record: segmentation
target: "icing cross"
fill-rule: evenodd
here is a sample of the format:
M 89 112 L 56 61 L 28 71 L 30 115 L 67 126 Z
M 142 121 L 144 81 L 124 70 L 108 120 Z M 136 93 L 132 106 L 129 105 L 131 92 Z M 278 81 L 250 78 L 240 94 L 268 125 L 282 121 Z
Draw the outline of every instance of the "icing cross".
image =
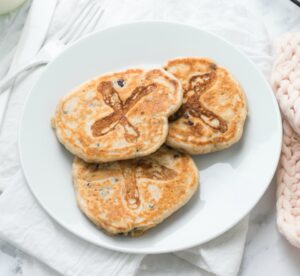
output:
M 133 107 L 136 103 L 146 96 L 154 91 L 157 87 L 157 85 L 153 83 L 145 86 L 139 86 L 134 89 L 130 97 L 125 100 L 125 102 L 122 101 L 118 93 L 113 86 L 112 82 L 108 81 L 104 81 L 98 85 L 97 89 L 102 95 L 104 102 L 113 109 L 113 113 L 105 117 L 98 120 L 91 126 L 93 136 L 102 136 L 110 132 L 115 129 L 118 124 L 122 125 L 125 134 L 124 134 L 126 141 L 130 142 L 134 142 L 140 135 L 139 130 L 133 125 L 129 121 L 126 115 Z
M 140 199 L 138 187 L 137 180 L 142 178 L 154 180 L 159 181 L 168 181 L 174 179 L 178 175 L 176 171 L 165 166 L 161 164 L 154 159 L 150 158 L 148 159 L 136 159 L 123 161 L 119 161 L 121 173 L 124 179 L 124 184 L 123 188 L 125 199 L 127 203 L 129 208 L 134 209 L 138 208 L 140 204 Z M 88 164 L 89 168 L 92 173 L 85 175 L 84 180 L 88 182 L 98 181 L 99 179 L 103 179 L 103 171 L 106 176 L 105 178 L 110 178 L 116 174 L 115 167 L 113 169 L 114 163 L 105 163 L 101 164 Z
M 140 205 L 140 201 L 138 188 L 137 183 L 137 173 L 139 178 L 144 178 L 156 180 L 161 181 L 171 180 L 177 176 L 177 172 L 165 166 L 154 160 L 139 159 L 130 161 L 120 162 L 121 171 L 124 178 L 125 192 L 125 198 L 130 208 L 135 209 Z
M 194 75 L 190 78 L 188 86 L 184 91 L 184 97 L 185 101 L 179 110 L 174 115 L 170 117 L 170 121 L 174 121 L 182 117 L 187 118 L 190 116 L 201 119 L 202 122 L 207 125 L 211 128 L 218 131 L 222 133 L 226 132 L 228 128 L 226 121 L 216 114 L 210 110 L 205 107 L 201 102 L 199 98 L 207 89 L 211 87 L 214 82 L 216 78 L 216 73 L 213 69 L 213 71 L 207 73 Z M 192 121 L 188 121 L 189 126 L 194 124 Z

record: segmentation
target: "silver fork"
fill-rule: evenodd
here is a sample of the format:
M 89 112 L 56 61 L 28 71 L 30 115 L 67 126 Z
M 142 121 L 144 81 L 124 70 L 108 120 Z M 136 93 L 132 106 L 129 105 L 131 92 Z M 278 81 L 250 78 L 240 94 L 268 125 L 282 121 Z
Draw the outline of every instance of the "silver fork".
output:
M 63 28 L 55 35 L 43 46 L 34 59 L 29 62 L 7 76 L 0 82 L 0 94 L 4 92 L 11 84 L 16 77 L 21 73 L 34 67 L 46 64 L 50 62 L 55 56 L 63 50 L 65 46 L 76 41 L 85 34 L 92 32 L 95 28 L 101 18 L 104 11 L 100 6 L 99 2 L 94 0 L 89 0 L 91 1 L 86 1 L 84 7 L 74 13 L 74 14 Z

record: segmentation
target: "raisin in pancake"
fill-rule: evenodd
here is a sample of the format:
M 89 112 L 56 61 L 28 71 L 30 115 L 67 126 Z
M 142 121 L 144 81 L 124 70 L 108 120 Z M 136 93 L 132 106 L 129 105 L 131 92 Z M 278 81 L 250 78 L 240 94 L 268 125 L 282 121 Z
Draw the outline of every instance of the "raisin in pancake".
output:
M 140 69 L 130 69 L 122 72 L 103 75 L 82 85 L 63 98 L 58 105 L 52 124 L 59 140 L 69 151 L 88 162 L 105 162 L 117 160 L 129 159 L 150 154 L 155 151 L 165 142 L 168 131 L 168 117 L 178 109 L 182 102 L 182 91 L 180 83 L 170 74 L 160 68 L 147 71 Z
M 183 105 L 174 115 L 169 118 L 169 132 L 167 140 L 167 144 L 179 150 L 192 154 L 203 154 L 220 150 L 227 148 L 238 141 L 242 135 L 247 112 L 245 95 L 237 82 L 226 69 L 218 66 L 211 60 L 202 58 L 178 58 L 168 62 L 164 69 L 173 74 L 181 83 L 184 93 Z
M 78 204 L 83 213 L 95 224 L 110 234 L 128 234 L 135 236 L 141 234 L 146 230 L 155 226 L 161 222 L 181 207 L 188 202 L 197 189 L 198 185 L 198 171 L 191 157 L 187 155 L 165 147 L 163 147 L 156 152 L 146 157 L 129 160 L 118 161 L 104 164 L 95 164 L 87 163 L 78 158 L 74 158 L 73 169 L 73 179 L 77 201 Z

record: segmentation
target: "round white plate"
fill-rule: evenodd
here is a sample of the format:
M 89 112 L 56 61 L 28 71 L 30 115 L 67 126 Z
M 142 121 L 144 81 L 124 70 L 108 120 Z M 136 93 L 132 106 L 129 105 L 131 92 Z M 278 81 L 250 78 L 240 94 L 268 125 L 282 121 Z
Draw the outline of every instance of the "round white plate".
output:
M 134 23 L 113 27 L 91 35 L 70 47 L 49 64 L 33 89 L 27 101 L 20 130 L 19 145 L 22 165 L 29 187 L 40 204 L 55 221 L 76 235 L 97 245 L 120 251 L 138 253 L 159 253 L 175 251 L 195 246 L 213 239 L 233 226 L 251 210 L 261 197 L 268 186 L 276 168 L 280 152 L 282 133 L 281 121 L 277 103 L 269 86 L 250 60 L 230 44 L 222 39 L 199 29 L 179 24 L 156 22 L 146 22 L 142 23 Z M 147 67 L 163 65 L 168 59 L 186 56 L 196 56 L 213 58 L 219 65 L 226 67 L 241 84 L 247 96 L 249 112 L 242 140 L 231 148 L 217 153 L 194 157 L 200 172 L 200 190 L 188 204 L 158 226 L 137 238 L 108 236 L 94 226 L 77 208 L 72 184 L 71 173 L 72 156 L 60 145 L 50 125 L 50 119 L 60 98 L 81 83 L 103 73 L 131 67 Z

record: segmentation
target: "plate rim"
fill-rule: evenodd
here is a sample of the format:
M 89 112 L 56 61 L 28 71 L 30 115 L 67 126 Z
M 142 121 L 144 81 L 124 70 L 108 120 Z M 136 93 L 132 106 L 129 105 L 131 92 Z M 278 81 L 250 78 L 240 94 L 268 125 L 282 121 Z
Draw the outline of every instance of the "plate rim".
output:
M 269 83 L 266 78 L 253 61 L 248 56 L 232 43 L 224 38 L 216 34 L 209 31 L 189 24 L 181 23 L 174 21 L 149 20 L 145 21 L 131 21 L 102 28 L 83 37 L 70 45 L 67 45 L 51 62 L 46 65 L 44 70 L 35 82 L 27 95 L 21 114 L 18 131 L 18 149 L 21 167 L 26 181 L 27 186 L 40 207 L 44 210 L 54 223 L 56 223 L 66 230 L 77 237 L 94 245 L 119 252 L 139 254 L 158 254 L 175 252 L 201 245 L 214 239 L 220 236 L 232 228 L 244 219 L 258 203 L 263 196 L 270 185 L 275 174 L 278 163 L 280 158 L 283 135 L 282 130 L 283 132 L 282 120 L 280 110 L 275 96 Z M 138 25 L 167 25 L 178 26 L 193 29 L 199 32 L 201 32 L 223 42 L 232 48 L 245 58 L 252 66 L 261 79 L 268 88 L 268 92 L 271 96 L 272 102 L 276 113 L 274 119 L 278 124 L 280 136 L 278 145 L 276 149 L 276 160 L 273 160 L 273 167 L 268 176 L 268 183 L 254 202 L 252 206 L 248 208 L 246 212 L 238 218 L 235 222 L 231 223 L 226 227 L 209 238 L 205 239 L 200 242 L 194 241 L 188 242 L 183 246 L 179 246 L 173 245 L 171 249 L 159 249 L 149 250 L 149 248 L 125 248 L 121 246 L 104 244 L 79 234 L 54 215 L 42 202 L 35 193 L 33 188 L 30 183 L 28 173 L 25 169 L 21 146 L 22 134 L 22 126 L 24 122 L 24 117 L 28 103 L 34 90 L 39 80 L 45 73 L 48 67 L 52 66 L 52 62 L 58 58 L 71 48 L 92 36 L 96 36 L 104 32 L 108 32 L 114 29 L 126 26 Z

